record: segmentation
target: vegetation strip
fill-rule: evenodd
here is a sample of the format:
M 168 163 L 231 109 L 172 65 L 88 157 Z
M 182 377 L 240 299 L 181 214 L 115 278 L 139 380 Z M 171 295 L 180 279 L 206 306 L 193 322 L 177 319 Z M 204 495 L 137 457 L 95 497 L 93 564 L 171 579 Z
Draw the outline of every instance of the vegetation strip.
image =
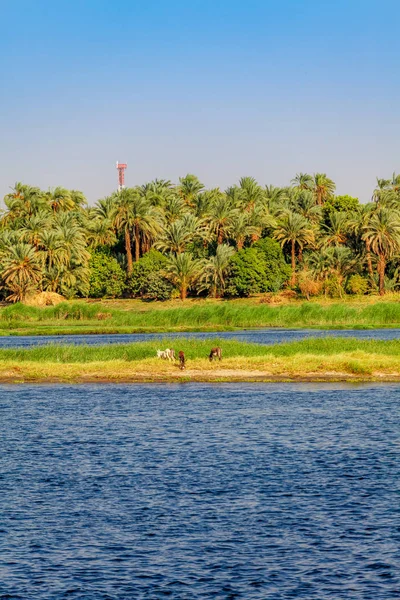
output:
M 312 302 L 295 303 L 278 306 L 258 303 L 246 304 L 234 302 L 224 302 L 183 307 L 161 308 L 154 310 L 126 310 L 109 307 L 100 303 L 77 302 L 63 303 L 53 307 L 40 308 L 16 304 L 0 309 L 0 334 L 37 335 L 153 332 L 157 333 L 178 331 L 218 331 L 248 328 L 271 327 L 292 327 L 353 328 L 396 327 L 400 325 L 400 302 L 378 302 L 370 304 L 337 303 L 324 305 Z
M 162 340 L 131 344 L 100 346 L 47 345 L 24 349 L 0 349 L 0 381 L 133 381 L 275 381 L 306 380 L 313 381 L 352 380 L 367 381 L 371 380 L 388 381 L 400 380 L 400 340 L 384 341 L 341 338 L 310 339 L 272 346 L 244 343 L 233 340 L 197 340 L 183 338 L 170 341 Z M 176 351 L 184 350 L 188 366 L 185 371 L 180 371 L 177 363 L 156 359 L 156 350 L 173 346 Z M 209 362 L 208 356 L 212 346 L 222 346 L 224 360 Z
M 244 177 L 224 191 L 217 188 L 209 189 L 193 174 L 179 178 L 179 183 L 157 179 L 139 186 L 121 189 L 89 207 L 82 192 L 61 187 L 46 191 L 18 182 L 4 200 L 6 210 L 0 214 L 0 298 L 12 302 L 23 301 L 44 293 L 70 298 L 138 297 L 148 300 L 165 300 L 179 296 L 184 301 L 188 295 L 232 298 L 279 291 L 288 286 L 292 294 L 308 298 L 322 294 L 341 298 L 348 294 L 383 294 L 400 286 L 398 263 L 400 248 L 400 175 L 394 173 L 392 179 L 378 179 L 372 202 L 361 204 L 358 199 L 347 195 L 336 195 L 336 184 L 324 173 L 298 173 L 286 187 L 261 186 L 253 177 Z

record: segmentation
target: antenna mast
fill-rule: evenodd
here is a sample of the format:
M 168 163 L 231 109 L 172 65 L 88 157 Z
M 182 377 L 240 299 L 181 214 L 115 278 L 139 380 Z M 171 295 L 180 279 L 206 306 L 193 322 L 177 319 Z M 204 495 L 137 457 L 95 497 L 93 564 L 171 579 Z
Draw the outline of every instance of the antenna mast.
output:
M 123 189 L 125 188 L 125 171 L 127 167 L 127 164 L 123 163 L 119 163 L 117 160 L 116 165 L 116 167 L 118 171 L 118 190 L 119 192 Z

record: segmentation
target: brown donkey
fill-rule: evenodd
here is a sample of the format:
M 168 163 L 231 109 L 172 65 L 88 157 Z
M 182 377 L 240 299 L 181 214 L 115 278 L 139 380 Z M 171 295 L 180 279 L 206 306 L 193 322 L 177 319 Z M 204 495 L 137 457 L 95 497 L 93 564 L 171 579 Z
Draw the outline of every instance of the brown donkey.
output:
M 178 358 L 179 356 L 179 366 L 181 370 L 185 369 L 185 355 L 183 351 L 179 351 Z
M 212 348 L 210 353 L 209 355 L 209 359 L 211 363 L 214 359 L 214 358 L 218 358 L 220 362 L 222 358 L 222 351 L 220 347 L 214 347 L 216 348 Z

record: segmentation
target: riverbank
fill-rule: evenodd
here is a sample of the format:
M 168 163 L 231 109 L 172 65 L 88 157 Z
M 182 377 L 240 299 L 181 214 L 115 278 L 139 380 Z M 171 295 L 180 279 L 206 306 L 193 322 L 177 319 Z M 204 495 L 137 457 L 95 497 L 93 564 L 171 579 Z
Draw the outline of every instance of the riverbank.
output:
M 335 329 L 352 328 L 369 329 L 391 327 L 400 327 L 400 296 L 392 295 L 390 301 L 380 299 L 339 302 L 308 302 L 290 301 L 277 305 L 265 303 L 263 298 L 243 300 L 219 301 L 202 301 L 183 303 L 176 302 L 165 306 L 161 303 L 147 304 L 136 301 L 110 301 L 88 302 L 82 301 L 64 302 L 56 306 L 40 308 L 18 304 L 0 308 L 0 335 L 48 335 L 154 333 L 208 331 L 230 331 L 240 329 L 265 328 L 272 327 Z
M 215 382 L 236 381 L 240 382 L 263 381 L 400 381 L 400 340 L 383 341 L 336 338 L 309 339 L 291 343 L 266 346 L 223 340 L 193 340 L 181 338 L 173 341 L 175 351 L 184 350 L 187 362 L 186 369 L 181 371 L 177 363 L 165 361 L 155 358 L 157 348 L 166 348 L 166 341 L 159 341 L 107 346 L 42 346 L 25 349 L 0 349 L 0 382 L 91 382 Z M 223 352 L 223 360 L 210 363 L 207 357 L 212 345 L 221 345 Z

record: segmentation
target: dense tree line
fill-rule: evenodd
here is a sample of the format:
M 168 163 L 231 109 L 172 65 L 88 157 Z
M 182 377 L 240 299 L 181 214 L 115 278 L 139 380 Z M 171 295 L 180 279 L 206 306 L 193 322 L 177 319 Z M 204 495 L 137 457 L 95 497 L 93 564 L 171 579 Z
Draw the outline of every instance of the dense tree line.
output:
M 362 205 L 356 198 L 335 195 L 335 183 L 324 174 L 310 175 L 299 172 L 288 187 L 261 186 L 252 177 L 245 177 L 227 190 L 207 189 L 194 174 L 181 178 L 177 186 L 166 180 L 156 180 L 141 186 L 121 190 L 89 207 L 82 193 L 61 188 L 45 192 L 35 187 L 19 184 L 4 198 L 6 208 L 0 216 L 0 282 L 2 295 L 11 301 L 23 300 L 30 293 L 44 290 L 57 292 L 67 297 L 136 296 L 153 299 L 166 299 L 178 293 L 183 300 L 190 293 L 214 296 L 245 296 L 259 292 L 276 291 L 286 286 L 299 290 L 307 297 L 321 293 L 339 297 L 346 293 L 384 293 L 399 286 L 400 226 L 400 176 L 395 174 L 388 180 L 379 179 L 370 202 Z

